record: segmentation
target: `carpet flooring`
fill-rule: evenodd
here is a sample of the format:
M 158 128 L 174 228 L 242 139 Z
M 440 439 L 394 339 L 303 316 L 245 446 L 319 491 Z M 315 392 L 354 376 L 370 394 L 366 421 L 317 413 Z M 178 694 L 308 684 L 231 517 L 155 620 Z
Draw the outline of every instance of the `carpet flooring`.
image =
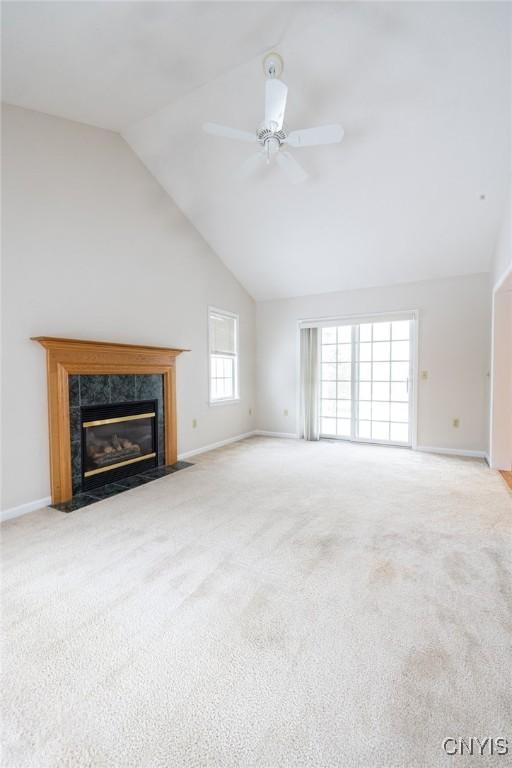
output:
M 510 756 L 448 758 L 441 744 L 446 737 L 509 737 L 512 753 L 511 602 L 512 495 L 500 477 L 481 461 L 416 453 L 402 449 L 324 441 L 319 443 L 256 437 L 195 458 L 193 467 L 68 514 L 48 508 L 3 524 L 3 768 L 99 767 L 176 768 L 201 766 L 387 768 L 509 764 Z

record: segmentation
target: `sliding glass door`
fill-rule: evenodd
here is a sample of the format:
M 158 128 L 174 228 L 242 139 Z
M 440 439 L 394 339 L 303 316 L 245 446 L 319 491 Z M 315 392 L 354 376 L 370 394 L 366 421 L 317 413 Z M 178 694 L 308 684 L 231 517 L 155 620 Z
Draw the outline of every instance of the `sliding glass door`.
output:
M 413 336 L 412 328 L 413 318 L 383 320 L 346 325 L 321 327 L 320 398 L 321 436 L 404 445 L 411 445 L 411 427 Z

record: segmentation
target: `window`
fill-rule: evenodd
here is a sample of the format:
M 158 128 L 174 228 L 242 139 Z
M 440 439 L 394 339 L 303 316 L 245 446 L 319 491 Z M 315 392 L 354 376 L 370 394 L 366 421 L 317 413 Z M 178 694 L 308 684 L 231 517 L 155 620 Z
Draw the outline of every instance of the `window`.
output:
M 209 399 L 212 404 L 238 400 L 239 396 L 238 381 L 238 316 L 228 312 L 210 308 L 209 313 Z
M 321 328 L 320 397 L 320 431 L 322 436 L 374 442 L 382 442 L 410 445 L 411 441 L 412 343 L 412 318 L 400 318 L 383 321 L 359 323 Z

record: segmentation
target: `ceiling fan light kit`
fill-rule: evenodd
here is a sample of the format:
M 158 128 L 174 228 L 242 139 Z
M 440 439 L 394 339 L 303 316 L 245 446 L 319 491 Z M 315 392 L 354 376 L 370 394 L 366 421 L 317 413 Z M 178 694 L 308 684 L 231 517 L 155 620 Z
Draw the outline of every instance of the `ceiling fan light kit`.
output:
M 288 132 L 284 125 L 284 119 L 288 89 L 285 83 L 279 79 L 284 67 L 283 60 L 279 54 L 272 52 L 266 55 L 263 60 L 263 69 L 266 77 L 265 88 L 265 118 L 263 124 L 254 133 L 212 123 L 204 123 L 203 130 L 212 135 L 248 142 L 258 142 L 262 149 L 243 164 L 242 171 L 246 174 L 255 170 L 263 159 L 269 164 L 274 158 L 277 164 L 294 184 L 303 181 L 309 176 L 290 152 L 286 151 L 286 145 L 295 148 L 341 143 L 344 133 L 341 125 L 335 124 Z

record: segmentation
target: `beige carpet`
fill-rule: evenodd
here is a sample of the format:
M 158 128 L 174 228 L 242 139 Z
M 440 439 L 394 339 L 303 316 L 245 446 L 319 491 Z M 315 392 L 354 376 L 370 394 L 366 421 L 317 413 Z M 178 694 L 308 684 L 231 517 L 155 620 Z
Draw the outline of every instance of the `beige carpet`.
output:
M 68 515 L 46 508 L 3 525 L 3 680 L 4 768 L 69 766 L 171 768 L 186 766 L 303 766 L 360 768 L 510 764 L 510 757 L 449 759 L 441 748 L 444 737 L 511 737 L 511 495 L 501 477 L 481 462 L 364 445 L 254 438 L 199 457 L 194 467 Z

